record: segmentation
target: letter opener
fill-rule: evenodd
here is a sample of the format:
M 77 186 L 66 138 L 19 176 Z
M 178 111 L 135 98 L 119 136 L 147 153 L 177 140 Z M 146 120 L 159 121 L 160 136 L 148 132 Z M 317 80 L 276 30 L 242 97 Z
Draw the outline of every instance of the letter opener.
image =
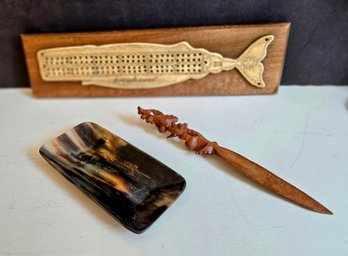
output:
M 177 123 L 178 119 L 175 115 L 166 115 L 157 110 L 151 109 L 143 109 L 138 106 L 138 113 L 147 123 L 154 124 L 161 133 L 169 132 L 170 134 L 167 138 L 176 137 L 185 141 L 185 145 L 190 149 L 201 155 L 215 155 L 227 162 L 236 170 L 255 182 L 274 193 L 296 204 L 313 211 L 325 214 L 331 214 L 333 213 L 317 201 L 302 191 L 261 166 L 248 159 L 243 156 L 228 149 L 220 146 L 215 142 L 211 142 L 198 132 L 189 128 L 186 123 Z

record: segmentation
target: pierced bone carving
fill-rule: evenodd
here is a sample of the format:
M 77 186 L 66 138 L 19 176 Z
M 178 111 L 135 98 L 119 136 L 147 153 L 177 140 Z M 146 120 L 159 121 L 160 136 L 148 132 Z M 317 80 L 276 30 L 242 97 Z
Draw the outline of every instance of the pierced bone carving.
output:
M 211 73 L 217 73 L 237 68 L 246 80 L 252 85 L 258 87 L 264 87 L 263 74 L 264 68 L 261 62 L 266 56 L 268 46 L 275 37 L 272 35 L 266 35 L 253 42 L 237 59 L 225 58 L 220 53 L 213 53 L 201 48 L 193 48 L 187 41 L 171 45 L 144 43 L 131 43 L 113 44 L 98 46 L 91 45 L 71 47 L 52 48 L 39 51 L 37 55 L 41 76 L 44 81 L 81 81 L 83 85 L 95 85 L 115 88 L 130 89 L 153 88 L 166 86 L 192 79 L 200 79 Z

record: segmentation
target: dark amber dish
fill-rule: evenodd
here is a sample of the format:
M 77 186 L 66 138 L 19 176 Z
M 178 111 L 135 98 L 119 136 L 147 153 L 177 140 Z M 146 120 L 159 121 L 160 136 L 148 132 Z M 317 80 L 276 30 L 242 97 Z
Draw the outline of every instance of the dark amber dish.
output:
M 142 233 L 178 198 L 185 188 L 186 183 L 183 177 L 159 161 L 105 129 L 94 123 L 87 122 L 80 124 L 42 146 L 39 153 L 56 169 L 66 178 L 94 201 L 101 206 L 128 229 L 136 233 Z

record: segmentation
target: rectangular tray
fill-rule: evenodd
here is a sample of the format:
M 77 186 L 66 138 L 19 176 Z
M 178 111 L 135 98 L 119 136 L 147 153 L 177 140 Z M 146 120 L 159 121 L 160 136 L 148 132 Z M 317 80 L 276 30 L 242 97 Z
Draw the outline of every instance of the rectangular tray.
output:
M 183 192 L 186 183 L 183 177 L 154 158 L 96 124 L 89 122 L 80 124 L 44 145 L 40 149 L 40 154 L 56 169 L 66 178 L 94 201 L 100 205 L 128 229 L 136 233 L 140 233 L 147 229 L 178 197 Z

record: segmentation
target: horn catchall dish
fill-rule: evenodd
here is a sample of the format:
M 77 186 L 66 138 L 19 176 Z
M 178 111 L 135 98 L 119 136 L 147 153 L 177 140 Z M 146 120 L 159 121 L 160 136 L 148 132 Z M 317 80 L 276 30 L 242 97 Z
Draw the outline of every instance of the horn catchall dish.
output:
M 42 146 L 39 153 L 67 179 L 119 221 L 126 228 L 136 233 L 142 233 L 178 198 L 183 191 L 186 183 L 183 177 L 154 158 L 114 134 L 94 123 L 86 122 L 78 125 Z
M 189 128 L 186 123 L 177 123 L 178 119 L 175 115 L 166 115 L 159 111 L 154 109 L 144 109 L 138 106 L 138 113 L 142 119 L 151 124 L 155 125 L 161 133 L 170 132 L 168 138 L 175 137 L 185 141 L 185 145 L 190 149 L 201 155 L 215 155 L 227 162 L 237 171 L 238 171 L 260 185 L 278 195 L 296 204 L 313 211 L 325 214 L 332 214 L 332 212 L 308 195 L 266 169 L 241 155 L 219 145 L 215 142 L 211 142 L 198 132 Z

